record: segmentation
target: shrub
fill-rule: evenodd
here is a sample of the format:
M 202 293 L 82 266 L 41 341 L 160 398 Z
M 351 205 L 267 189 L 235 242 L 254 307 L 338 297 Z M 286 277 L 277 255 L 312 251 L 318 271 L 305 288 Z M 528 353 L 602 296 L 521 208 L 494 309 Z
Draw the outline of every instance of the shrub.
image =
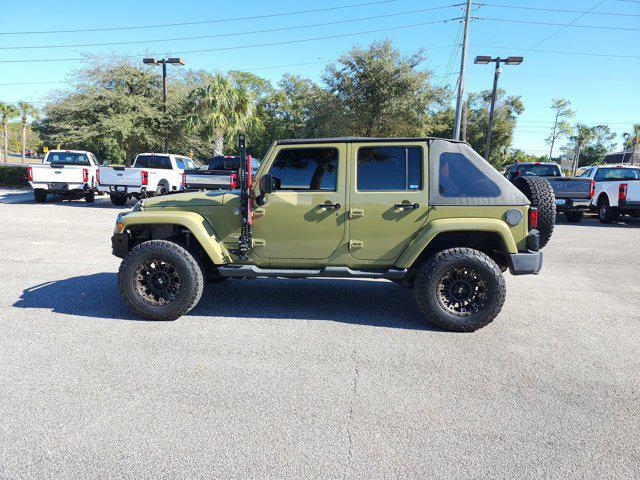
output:
M 28 186 L 27 173 L 27 166 L 4 165 L 0 165 L 0 186 Z

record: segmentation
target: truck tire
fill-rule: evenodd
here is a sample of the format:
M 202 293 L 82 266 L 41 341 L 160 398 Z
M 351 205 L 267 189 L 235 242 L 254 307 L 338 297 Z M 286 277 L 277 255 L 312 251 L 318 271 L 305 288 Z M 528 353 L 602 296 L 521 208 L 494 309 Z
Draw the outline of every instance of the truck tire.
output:
M 500 312 L 505 300 L 506 292 L 506 284 L 499 267 L 492 259 L 482 252 L 469 248 L 453 248 L 436 253 L 425 261 L 416 273 L 414 291 L 417 304 L 429 322 L 445 330 L 459 332 L 472 332 L 489 324 Z
M 515 179 L 513 183 L 531 201 L 531 207 L 538 207 L 538 229 L 540 236 L 540 248 L 546 246 L 552 236 L 556 218 L 556 211 L 555 196 L 551 185 L 548 180 L 538 177 L 528 177 L 520 176 Z
M 118 206 L 122 206 L 126 205 L 128 198 L 124 195 L 110 194 L 110 199 L 113 205 Z
M 147 320 L 164 321 L 174 320 L 190 311 L 200 300 L 204 284 L 202 271 L 197 261 L 188 251 L 178 244 L 164 240 L 150 240 L 136 246 L 125 256 L 118 273 L 118 286 L 122 299 L 129 309 L 137 315 Z
M 93 191 L 89 191 L 84 194 L 84 198 L 87 203 L 94 203 L 95 199 L 95 192 Z
M 582 220 L 584 215 L 582 211 L 578 211 L 572 210 L 574 211 L 569 211 L 565 212 L 565 216 L 567 217 L 568 222 L 573 223 L 578 223 Z
M 42 203 L 46 202 L 47 192 L 43 189 L 35 189 L 34 192 L 34 199 L 36 203 Z
M 610 224 L 618 218 L 618 213 L 616 208 L 612 207 L 611 208 L 608 198 L 604 197 L 599 201 L 598 216 L 600 223 L 606 224 Z

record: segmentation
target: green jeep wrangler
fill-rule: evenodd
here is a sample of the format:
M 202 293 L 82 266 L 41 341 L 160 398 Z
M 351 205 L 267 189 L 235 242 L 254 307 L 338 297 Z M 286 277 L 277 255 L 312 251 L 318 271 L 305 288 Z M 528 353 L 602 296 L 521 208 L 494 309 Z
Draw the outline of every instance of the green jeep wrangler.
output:
M 539 273 L 542 257 L 538 223 L 555 216 L 553 192 L 540 182 L 528 190 L 536 194 L 530 199 L 506 179 L 466 143 L 434 138 L 332 138 L 326 139 L 280 140 L 271 146 L 253 180 L 244 168 L 241 172 L 241 189 L 185 192 L 139 201 L 131 212 L 119 214 L 112 240 L 113 254 L 123 259 L 118 275 L 118 284 L 123 300 L 134 313 L 149 320 L 174 320 L 190 311 L 200 301 L 205 281 L 220 282 L 231 278 L 282 277 L 291 278 L 320 277 L 385 279 L 414 288 L 417 304 L 429 322 L 451 331 L 472 331 L 487 325 L 499 314 L 505 299 L 506 287 L 502 273 L 508 269 L 515 275 Z

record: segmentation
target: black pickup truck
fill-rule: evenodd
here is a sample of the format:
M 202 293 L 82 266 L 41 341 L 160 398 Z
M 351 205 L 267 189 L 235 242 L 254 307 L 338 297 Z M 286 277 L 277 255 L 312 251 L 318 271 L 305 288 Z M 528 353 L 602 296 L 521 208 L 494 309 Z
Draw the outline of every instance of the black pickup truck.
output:
M 542 177 L 548 180 L 552 187 L 555 195 L 557 211 L 564 213 L 568 221 L 574 223 L 580 222 L 583 217 L 584 211 L 588 210 L 595 191 L 595 182 L 589 178 L 567 177 L 564 176 L 558 164 L 550 162 L 521 162 L 508 166 L 505 172 L 505 176 L 512 182 L 517 178 L 521 176 L 535 176 Z
M 240 166 L 240 156 L 215 156 L 210 161 L 207 167 L 203 169 L 197 169 L 185 170 L 183 174 L 182 186 L 184 190 L 216 190 L 235 189 L 238 185 L 238 173 Z M 259 160 L 251 158 L 252 172 L 252 176 L 256 173 L 260 164 Z

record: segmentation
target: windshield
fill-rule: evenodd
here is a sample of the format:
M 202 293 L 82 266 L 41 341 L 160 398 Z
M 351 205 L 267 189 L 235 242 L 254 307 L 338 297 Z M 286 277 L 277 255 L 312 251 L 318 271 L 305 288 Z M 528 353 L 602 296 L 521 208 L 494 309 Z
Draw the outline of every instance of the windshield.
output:
M 88 157 L 84 154 L 75 153 L 67 152 L 50 152 L 47 158 L 47 162 L 52 163 L 50 164 L 65 165 L 91 166 L 90 165 Z
M 561 173 L 560 169 L 558 165 L 538 164 L 531 164 L 527 165 L 517 165 L 516 170 L 520 171 L 522 176 L 539 176 L 560 177 Z
M 625 180 L 640 180 L 640 169 L 622 168 L 600 168 L 594 177 L 595 181 Z

